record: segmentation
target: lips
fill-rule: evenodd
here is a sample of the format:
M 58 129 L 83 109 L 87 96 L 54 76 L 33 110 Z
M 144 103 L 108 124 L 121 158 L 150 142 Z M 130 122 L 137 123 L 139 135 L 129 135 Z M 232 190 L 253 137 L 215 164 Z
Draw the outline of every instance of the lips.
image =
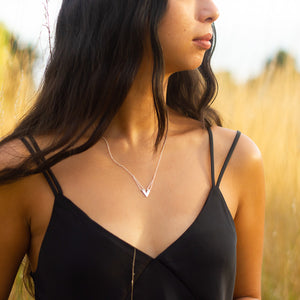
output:
M 206 34 L 200 37 L 197 37 L 193 40 L 203 40 L 210 41 L 212 39 L 213 35 L 211 33 L 207 33 L 209 34 Z
M 211 47 L 211 43 L 210 40 L 212 39 L 213 35 L 210 33 L 204 35 L 203 36 L 197 37 L 194 39 L 193 40 L 194 44 L 200 48 L 206 50 L 207 50 Z

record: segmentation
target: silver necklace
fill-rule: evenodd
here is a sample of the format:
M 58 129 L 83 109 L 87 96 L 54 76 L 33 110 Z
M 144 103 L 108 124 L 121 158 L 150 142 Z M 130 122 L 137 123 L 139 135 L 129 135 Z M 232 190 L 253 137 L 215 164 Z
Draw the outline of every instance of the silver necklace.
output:
M 106 144 L 110 157 L 115 164 L 122 168 L 132 177 L 139 189 L 143 194 L 146 197 L 148 197 L 150 193 L 153 186 L 154 181 L 156 177 L 157 173 L 160 163 L 165 147 L 166 143 L 167 136 L 166 134 L 162 148 L 158 162 L 153 176 L 151 181 L 147 187 L 145 189 L 142 185 L 134 175 L 123 165 L 116 160 L 113 156 L 111 152 L 109 144 L 105 137 L 102 137 L 104 140 Z

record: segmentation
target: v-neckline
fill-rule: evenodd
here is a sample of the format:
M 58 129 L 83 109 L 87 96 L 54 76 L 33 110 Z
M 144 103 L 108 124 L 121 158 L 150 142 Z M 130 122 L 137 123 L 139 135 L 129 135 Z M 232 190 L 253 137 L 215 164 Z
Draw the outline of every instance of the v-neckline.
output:
M 205 211 L 209 201 L 211 197 L 214 190 L 219 188 L 216 186 L 212 186 L 204 203 L 200 211 L 197 215 L 193 222 L 186 228 L 182 234 L 180 234 L 178 238 L 174 241 L 155 257 L 153 257 L 141 250 L 137 248 L 131 244 L 110 231 L 97 222 L 93 219 L 84 211 L 71 200 L 63 194 L 58 194 L 57 197 L 61 197 L 86 219 L 86 221 L 93 225 L 97 230 L 101 230 L 103 232 L 111 238 L 112 238 L 120 244 L 120 243 L 124 246 L 129 249 L 136 249 L 137 253 L 139 253 L 147 258 L 152 261 L 156 261 L 164 255 L 187 235 L 195 225 Z M 57 200 L 59 199 L 55 199 L 55 201 Z M 222 195 L 221 191 L 220 192 Z

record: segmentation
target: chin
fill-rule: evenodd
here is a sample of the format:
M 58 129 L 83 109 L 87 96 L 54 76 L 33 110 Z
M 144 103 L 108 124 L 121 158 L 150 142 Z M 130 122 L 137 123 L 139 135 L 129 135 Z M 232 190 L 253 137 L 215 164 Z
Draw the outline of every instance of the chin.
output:
M 202 64 L 203 62 L 203 57 L 200 59 L 194 60 L 189 62 L 189 63 L 186 62 L 179 65 L 177 65 L 172 68 L 166 68 L 167 72 L 169 70 L 173 70 L 166 73 L 175 73 L 185 71 L 189 71 L 198 69 Z
M 205 52 L 201 55 L 199 55 L 192 60 L 191 59 L 189 68 L 190 70 L 194 70 L 200 67 L 202 64 L 204 60 L 204 56 Z

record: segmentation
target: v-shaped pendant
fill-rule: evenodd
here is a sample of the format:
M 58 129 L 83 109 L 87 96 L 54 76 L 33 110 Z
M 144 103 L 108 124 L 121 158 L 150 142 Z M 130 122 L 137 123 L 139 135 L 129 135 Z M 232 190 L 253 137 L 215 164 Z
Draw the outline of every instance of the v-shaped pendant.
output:
M 145 188 L 141 189 L 141 192 L 145 195 L 143 196 L 148 197 L 150 193 L 151 189 L 143 189 Z

